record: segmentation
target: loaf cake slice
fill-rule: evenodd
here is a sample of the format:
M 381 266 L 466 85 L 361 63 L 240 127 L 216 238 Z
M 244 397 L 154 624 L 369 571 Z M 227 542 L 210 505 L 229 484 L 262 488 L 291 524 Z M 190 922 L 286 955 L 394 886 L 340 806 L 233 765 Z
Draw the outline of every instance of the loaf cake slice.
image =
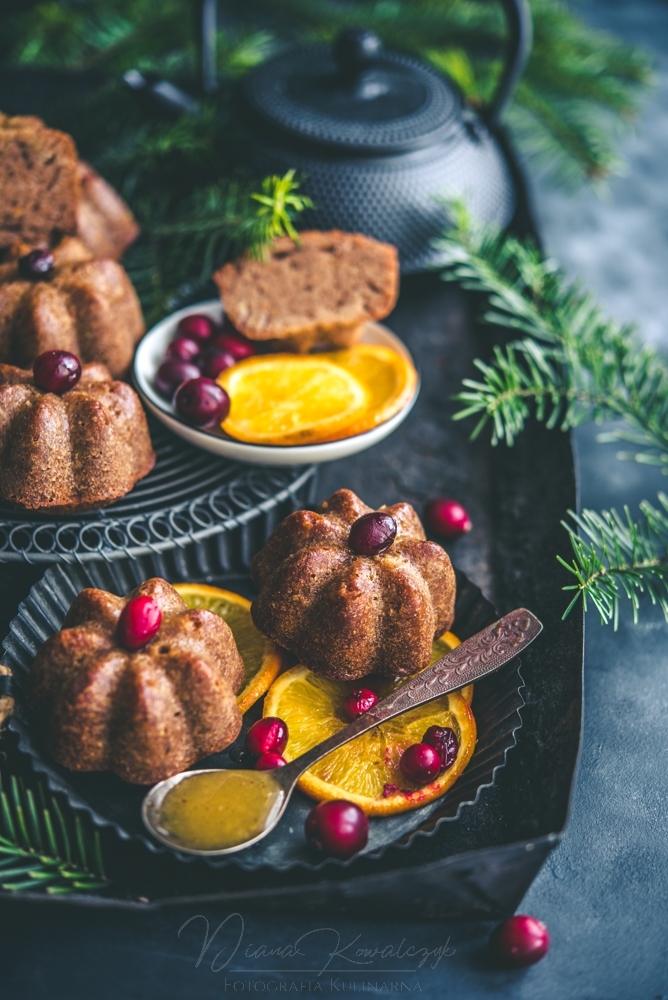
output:
M 77 173 L 78 155 L 73 139 L 65 133 L 47 128 L 39 118 L 26 116 L 12 117 L 0 113 L 0 248 L 12 243 L 18 238 L 34 246 L 53 245 L 63 234 L 74 234 L 77 224 L 76 215 L 80 184 Z
M 297 244 L 287 236 L 274 241 L 265 261 L 245 257 L 225 265 L 213 276 L 220 291 L 226 313 L 233 325 L 250 339 L 279 342 L 279 348 L 304 352 L 319 344 L 346 347 L 358 340 L 367 321 L 382 319 L 392 310 L 398 294 L 399 268 L 396 248 L 360 234 L 335 231 L 303 231 Z

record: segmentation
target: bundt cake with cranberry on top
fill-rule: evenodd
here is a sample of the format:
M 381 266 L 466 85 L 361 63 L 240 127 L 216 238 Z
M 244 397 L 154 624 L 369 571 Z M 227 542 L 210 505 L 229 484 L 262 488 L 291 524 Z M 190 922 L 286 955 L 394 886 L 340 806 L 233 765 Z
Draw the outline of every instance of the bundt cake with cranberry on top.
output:
M 38 725 L 45 734 L 46 747 L 59 764 L 77 771 L 110 770 L 129 783 L 151 784 L 185 769 L 203 757 L 226 748 L 237 736 L 241 727 L 241 715 L 234 696 L 244 680 L 243 663 L 229 626 L 217 615 L 204 609 L 189 610 L 174 588 L 161 578 L 146 580 L 125 599 L 94 588 L 82 590 L 70 607 L 61 630 L 50 637 L 38 652 L 29 675 L 28 700 Z M 121 617 L 133 600 L 149 597 L 158 609 L 157 629 L 143 647 L 128 648 Z
M 96 259 L 77 237 L 65 237 L 51 252 L 17 241 L 6 250 L 0 268 L 0 361 L 21 366 L 30 365 L 39 354 L 54 349 L 72 351 L 85 362 L 102 362 L 116 378 L 128 375 L 135 348 L 145 329 L 141 308 L 134 288 L 122 266 L 112 259 Z
M 374 511 L 347 488 L 336 492 L 315 512 L 301 509 L 282 520 L 251 564 L 251 575 L 260 593 L 252 605 L 252 617 L 259 631 L 296 655 L 301 663 L 322 676 L 343 680 L 353 680 L 372 673 L 390 676 L 410 675 L 429 664 L 433 640 L 449 628 L 454 620 L 455 576 L 449 557 L 439 545 L 426 540 L 422 525 L 413 507 L 403 502 Z
M 83 365 L 80 380 L 70 390 L 59 393 L 39 388 L 32 372 L 0 363 L 0 502 L 27 509 L 49 509 L 55 513 L 90 509 L 108 504 L 127 493 L 154 465 L 155 459 L 145 415 L 136 393 L 129 385 L 113 380 L 103 364 Z

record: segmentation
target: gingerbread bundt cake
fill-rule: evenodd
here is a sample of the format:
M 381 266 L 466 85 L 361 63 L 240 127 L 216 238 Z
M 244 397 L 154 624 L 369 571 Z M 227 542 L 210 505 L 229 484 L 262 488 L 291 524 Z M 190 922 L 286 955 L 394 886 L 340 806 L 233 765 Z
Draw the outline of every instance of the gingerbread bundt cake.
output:
M 411 675 L 429 663 L 433 640 L 451 626 L 454 618 L 455 578 L 449 557 L 438 544 L 427 541 L 420 520 L 411 505 L 402 502 L 374 512 L 348 489 L 339 490 L 321 505 L 320 512 L 296 511 L 279 524 L 253 561 L 250 573 L 260 593 L 252 606 L 252 617 L 260 632 L 295 654 L 311 671 L 333 679 L 352 680 L 373 673 L 390 676 Z M 380 545 L 374 541 L 378 520 L 383 538 Z M 371 521 L 371 534 L 359 541 Z
M 94 508 L 108 504 L 127 493 L 153 467 L 155 460 L 145 415 L 136 393 L 129 385 L 113 380 L 103 364 L 84 365 L 80 381 L 71 389 L 61 394 L 42 390 L 36 385 L 32 372 L 0 363 L 0 501 L 26 509 L 48 508 L 55 512 L 67 512 Z
M 70 350 L 85 362 L 99 361 L 107 366 L 114 377 L 125 377 L 128 373 L 136 344 L 145 330 L 140 304 L 133 286 L 121 265 L 110 259 L 96 259 L 80 240 L 74 237 L 66 237 L 50 252 L 35 250 L 24 243 L 16 242 L 7 250 L 0 266 L 0 361 L 26 367 L 41 353 L 54 349 Z
M 243 682 L 243 664 L 230 628 L 220 617 L 206 610 L 189 610 L 177 592 L 162 578 L 145 581 L 125 599 L 99 589 L 84 589 L 72 603 L 61 629 L 46 641 L 38 652 L 29 675 L 28 700 L 51 754 L 62 766 L 81 771 L 110 770 L 126 781 L 149 785 L 179 772 L 209 754 L 222 750 L 236 738 L 242 725 L 235 694 Z M 141 649 L 129 648 L 119 622 L 124 608 L 139 597 L 150 598 L 159 606 L 158 629 Z

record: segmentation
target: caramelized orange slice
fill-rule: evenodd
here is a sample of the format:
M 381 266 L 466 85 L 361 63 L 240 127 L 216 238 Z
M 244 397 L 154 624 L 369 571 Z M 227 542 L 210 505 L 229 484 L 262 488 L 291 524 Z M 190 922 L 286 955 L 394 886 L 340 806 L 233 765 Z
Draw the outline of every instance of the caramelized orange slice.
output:
M 417 372 L 407 359 L 395 351 L 382 345 L 359 344 L 352 348 L 322 355 L 349 371 L 369 390 L 370 398 L 367 409 L 348 424 L 347 431 L 349 436 L 365 432 L 388 420 L 401 410 L 410 400 L 415 392 L 418 380 Z
M 237 695 L 237 703 L 243 715 L 255 702 L 265 694 L 283 667 L 284 651 L 274 643 L 264 638 L 255 627 L 250 616 L 251 602 L 242 596 L 230 591 L 198 583 L 175 584 L 176 589 L 189 608 L 205 609 L 217 614 L 224 619 L 231 629 L 244 665 L 244 680 L 242 689 Z
M 320 355 L 306 356 L 287 354 L 275 354 L 247 359 L 222 372 L 217 381 L 228 392 L 231 401 L 230 414 L 221 426 L 232 438 L 251 443 L 270 445 L 301 445 L 336 440 L 349 435 L 348 426 L 369 408 L 370 391 L 347 369 Z
M 476 743 L 476 725 L 471 709 L 462 692 L 456 692 L 420 706 L 372 729 L 321 760 L 300 778 L 299 786 L 304 793 L 317 800 L 344 799 L 357 803 L 368 815 L 387 816 L 417 808 L 442 796 L 455 782 L 470 760 Z M 340 682 L 319 677 L 303 666 L 297 666 L 280 675 L 267 693 L 263 710 L 264 716 L 278 716 L 287 723 L 290 736 L 284 755 L 287 760 L 292 760 L 349 723 L 344 711 L 345 698 L 360 682 Z M 411 744 L 420 742 L 426 730 L 433 725 L 453 728 L 459 742 L 459 751 L 455 763 L 429 784 L 419 787 L 411 784 L 403 775 L 399 765 L 402 753 Z M 364 680 L 381 698 L 405 682 L 369 677 Z M 451 642 L 447 633 L 435 643 L 434 660 L 459 643 L 453 635 Z

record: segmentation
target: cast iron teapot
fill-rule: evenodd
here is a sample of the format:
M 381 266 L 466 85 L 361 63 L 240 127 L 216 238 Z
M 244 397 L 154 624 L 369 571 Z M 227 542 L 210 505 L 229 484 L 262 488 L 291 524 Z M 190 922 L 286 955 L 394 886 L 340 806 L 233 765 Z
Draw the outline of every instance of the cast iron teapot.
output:
M 245 164 L 260 174 L 283 173 L 294 166 L 305 177 L 302 188 L 313 200 L 317 210 L 309 214 L 308 227 L 359 231 L 397 245 L 404 274 L 425 270 L 439 259 L 431 243 L 448 222 L 444 198 L 463 198 L 477 220 L 504 228 L 511 222 L 517 202 L 512 174 L 494 132 L 521 76 L 530 49 L 531 23 L 525 0 L 503 0 L 510 31 L 509 51 L 498 89 L 489 109 L 478 116 L 464 106 L 457 87 L 432 68 L 406 55 L 384 49 L 376 35 L 367 31 L 345 30 L 333 44 L 294 48 L 259 65 L 244 80 L 238 116 L 245 132 L 242 156 Z

